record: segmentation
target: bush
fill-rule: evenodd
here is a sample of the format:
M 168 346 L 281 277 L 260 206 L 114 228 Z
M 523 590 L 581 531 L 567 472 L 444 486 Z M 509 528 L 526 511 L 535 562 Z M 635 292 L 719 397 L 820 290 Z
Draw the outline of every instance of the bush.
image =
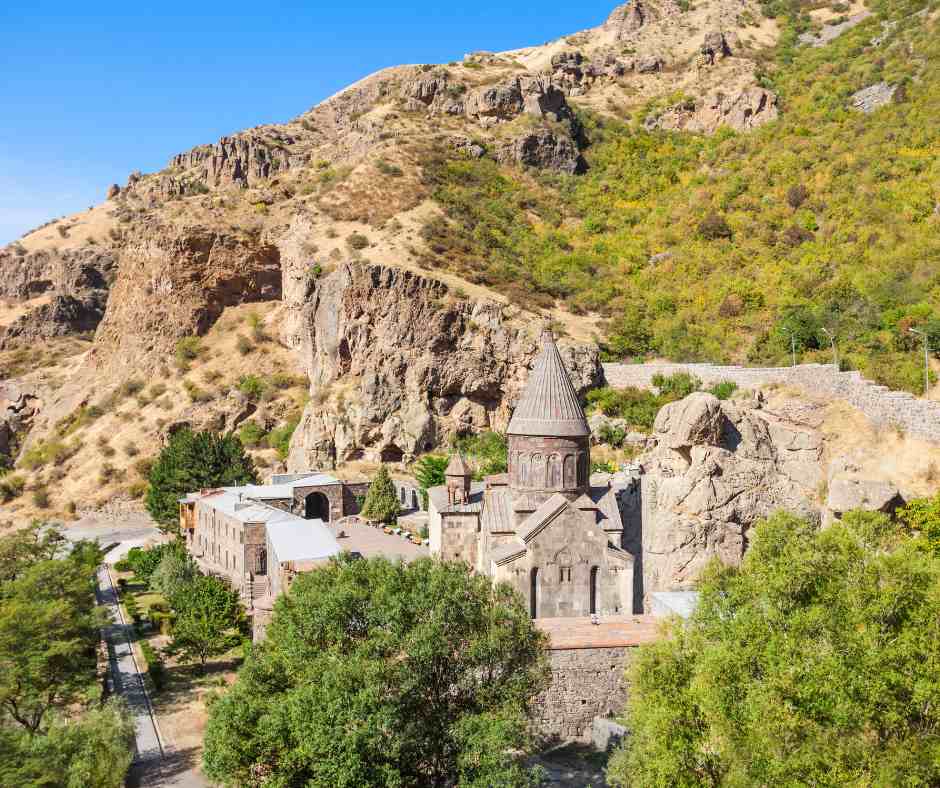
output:
M 288 456 L 291 439 L 300 419 L 299 415 L 295 415 L 285 423 L 276 428 L 269 433 L 267 437 L 267 442 L 270 447 L 276 450 L 280 459 L 285 460 Z
M 127 559 L 121 559 L 114 563 L 113 569 L 117 572 L 128 572 L 132 571 L 132 567 L 130 563 Z
M 182 368 L 188 368 L 189 364 L 199 358 L 203 351 L 201 340 L 195 336 L 189 336 L 181 339 L 176 343 L 175 354 L 178 366 Z
M 254 350 L 254 345 L 246 336 L 239 334 L 236 340 L 236 349 L 242 356 L 247 355 Z
M 689 373 L 676 373 L 670 376 L 664 376 L 658 373 L 652 377 L 652 384 L 658 389 L 661 396 L 672 400 L 679 400 L 700 389 L 701 381 Z
M 728 400 L 738 388 L 736 383 L 732 381 L 722 381 L 715 384 L 708 389 L 708 391 L 720 400 Z
M 9 474 L 0 478 L 0 501 L 6 503 L 20 496 L 25 488 L 26 481 L 22 476 Z
M 347 237 L 346 242 L 351 249 L 358 250 L 362 250 L 368 247 L 370 244 L 368 237 L 358 233 L 354 233 Z
M 791 208 L 795 210 L 800 208 L 805 202 L 809 195 L 807 188 L 801 184 L 790 187 L 787 192 L 787 201 Z
M 33 504 L 38 508 L 45 509 L 50 506 L 50 495 L 46 487 L 42 486 L 38 486 L 33 490 L 32 497 Z
M 479 480 L 488 475 L 504 473 L 508 470 L 508 444 L 505 436 L 496 432 L 488 431 L 463 437 L 456 441 L 455 448 L 463 453 L 474 470 L 474 478 Z
M 257 401 L 261 399 L 267 389 L 267 385 L 259 376 L 252 374 L 248 374 L 241 377 L 238 383 L 238 390 L 252 401 Z
M 698 225 L 698 232 L 700 236 L 707 240 L 730 239 L 732 236 L 732 232 L 724 217 L 714 212 L 707 215 Z
M 151 679 L 156 690 L 160 691 L 166 686 L 167 678 L 167 674 L 163 660 L 158 657 L 150 643 L 145 639 L 140 642 L 141 651 L 147 664 L 147 672 Z
M 257 447 L 263 444 L 267 436 L 262 427 L 256 422 L 252 421 L 248 421 L 239 429 L 239 438 L 244 446 L 251 448 Z

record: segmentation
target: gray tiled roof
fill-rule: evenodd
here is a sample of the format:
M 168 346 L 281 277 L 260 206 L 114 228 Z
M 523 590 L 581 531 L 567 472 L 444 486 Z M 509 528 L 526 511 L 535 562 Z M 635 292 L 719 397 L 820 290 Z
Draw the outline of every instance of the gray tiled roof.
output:
M 573 437 L 590 435 L 590 430 L 579 402 L 578 397 L 550 331 L 546 330 L 542 335 L 542 350 L 536 361 L 522 396 L 509 423 L 507 433 L 511 435 Z

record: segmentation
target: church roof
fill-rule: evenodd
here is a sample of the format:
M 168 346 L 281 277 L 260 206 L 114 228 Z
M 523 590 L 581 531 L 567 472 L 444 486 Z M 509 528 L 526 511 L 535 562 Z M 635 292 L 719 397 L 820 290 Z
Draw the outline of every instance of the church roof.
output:
M 458 449 L 451 457 L 445 472 L 445 476 L 458 476 L 462 477 L 472 475 L 460 451 Z
M 575 390 L 550 330 L 542 332 L 542 350 L 536 361 L 522 396 L 516 407 L 506 432 L 511 435 L 561 437 L 577 437 L 590 435 L 590 431 Z

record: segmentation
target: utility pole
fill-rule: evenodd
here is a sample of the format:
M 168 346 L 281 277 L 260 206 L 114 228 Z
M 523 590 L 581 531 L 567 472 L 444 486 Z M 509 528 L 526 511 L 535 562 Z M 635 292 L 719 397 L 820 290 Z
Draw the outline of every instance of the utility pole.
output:
M 929 392 L 929 340 L 927 334 L 923 331 L 921 331 L 910 327 L 909 331 L 914 334 L 923 337 L 924 345 L 925 370 L 924 377 L 924 395 L 927 399 Z
M 785 328 L 781 329 L 790 336 L 791 342 L 792 366 L 795 367 L 796 363 L 795 334 L 790 330 Z
M 833 352 L 834 364 L 837 370 L 839 369 L 839 364 L 837 351 L 834 336 L 827 328 L 823 327 L 822 330 L 830 339 L 831 344 Z

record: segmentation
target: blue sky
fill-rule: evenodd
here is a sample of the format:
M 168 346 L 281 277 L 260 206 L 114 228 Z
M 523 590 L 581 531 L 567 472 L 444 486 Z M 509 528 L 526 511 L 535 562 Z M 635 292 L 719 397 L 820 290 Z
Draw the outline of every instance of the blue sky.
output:
M 110 182 L 124 183 L 131 170 L 152 171 L 163 167 L 172 154 L 254 125 L 288 120 L 360 77 L 383 67 L 401 63 L 448 62 L 476 49 L 500 50 L 539 43 L 601 23 L 617 0 L 590 0 L 575 4 L 540 3 L 535 0 L 483 0 L 470 4 L 416 0 L 406 5 L 362 0 L 356 3 L 264 3 L 233 0 L 227 3 L 95 1 L 81 3 L 46 0 L 1 0 L 0 9 L 0 241 L 6 243 L 46 220 L 80 210 L 101 201 Z

